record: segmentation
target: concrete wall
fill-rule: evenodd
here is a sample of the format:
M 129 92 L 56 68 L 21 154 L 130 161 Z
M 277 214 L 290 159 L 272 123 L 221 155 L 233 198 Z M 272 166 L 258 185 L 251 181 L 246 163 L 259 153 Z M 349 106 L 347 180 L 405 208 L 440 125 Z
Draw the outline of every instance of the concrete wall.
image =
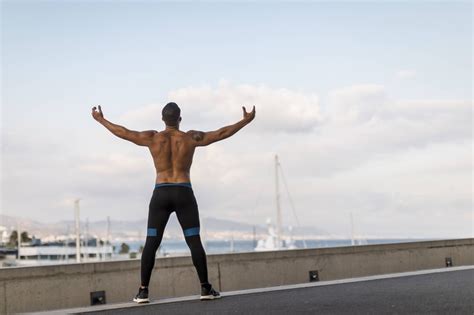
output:
M 389 273 L 445 267 L 445 257 L 451 257 L 454 266 L 474 265 L 474 238 L 466 239 L 345 247 L 232 254 L 210 255 L 208 259 L 209 281 L 220 290 L 224 291 L 309 282 L 309 270 L 318 270 L 320 281 Z M 107 303 L 130 301 L 135 294 L 140 283 L 140 260 L 135 260 L 34 267 L 25 267 L 0 269 L 0 314 L 86 306 L 90 305 L 90 292 L 105 290 Z M 155 299 L 200 294 L 199 281 L 190 257 L 157 258 L 150 285 L 150 298 Z

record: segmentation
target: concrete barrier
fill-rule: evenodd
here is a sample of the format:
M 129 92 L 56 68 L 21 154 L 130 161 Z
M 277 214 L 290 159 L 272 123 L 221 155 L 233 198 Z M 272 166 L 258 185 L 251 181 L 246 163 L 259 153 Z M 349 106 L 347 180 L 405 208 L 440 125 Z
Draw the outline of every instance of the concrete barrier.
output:
M 463 239 L 390 244 L 309 249 L 212 255 L 208 256 L 209 281 L 222 291 L 226 291 L 310 282 L 310 272 L 314 271 L 312 280 L 330 280 L 427 269 L 446 267 L 446 258 L 450 259 L 453 266 L 474 265 L 474 238 Z M 94 263 L 88 263 L 48 266 L 10 268 L 0 269 L 0 312 L 5 314 L 77 307 L 90 305 L 90 293 L 96 291 L 105 291 L 107 304 L 128 301 L 134 296 L 140 283 L 140 260 L 129 260 Z M 199 281 L 190 257 L 157 258 L 150 285 L 150 298 L 155 299 L 200 294 Z

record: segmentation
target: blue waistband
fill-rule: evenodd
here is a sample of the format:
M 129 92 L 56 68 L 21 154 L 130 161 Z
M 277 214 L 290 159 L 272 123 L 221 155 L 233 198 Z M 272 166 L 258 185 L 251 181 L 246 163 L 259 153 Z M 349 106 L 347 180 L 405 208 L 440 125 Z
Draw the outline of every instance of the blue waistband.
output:
M 192 186 L 190 182 L 185 182 L 181 183 L 157 183 L 155 184 L 155 188 L 170 186 L 176 186 L 187 187 L 192 188 Z

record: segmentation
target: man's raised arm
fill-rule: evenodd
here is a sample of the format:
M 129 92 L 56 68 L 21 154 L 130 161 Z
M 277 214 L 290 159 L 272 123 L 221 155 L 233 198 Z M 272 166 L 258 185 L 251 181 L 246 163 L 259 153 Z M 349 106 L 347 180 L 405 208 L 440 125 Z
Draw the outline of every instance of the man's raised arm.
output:
M 98 107 L 98 112 L 96 107 L 92 107 L 92 115 L 94 119 L 100 123 L 110 131 L 116 136 L 134 143 L 141 146 L 149 146 L 152 142 L 153 136 L 157 131 L 153 130 L 143 131 L 141 132 L 130 130 L 122 126 L 113 123 L 105 119 L 100 105 Z
M 251 112 L 247 112 L 245 108 L 246 107 L 242 107 L 243 111 L 243 119 L 235 124 L 223 127 L 215 131 L 208 132 L 196 131 L 192 130 L 188 132 L 196 142 L 196 146 L 206 146 L 210 144 L 227 138 L 233 135 L 242 128 L 251 122 L 255 117 L 255 105 Z

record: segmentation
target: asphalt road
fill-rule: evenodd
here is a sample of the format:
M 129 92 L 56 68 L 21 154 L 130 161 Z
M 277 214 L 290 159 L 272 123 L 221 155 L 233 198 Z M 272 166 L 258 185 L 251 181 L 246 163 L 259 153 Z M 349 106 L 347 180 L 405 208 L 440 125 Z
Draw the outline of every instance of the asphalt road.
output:
M 298 314 L 441 314 L 474 314 L 474 269 L 455 271 L 366 281 L 268 292 L 229 296 L 213 301 L 202 301 L 196 300 L 172 303 L 141 305 L 141 306 L 96 312 L 89 312 L 80 314 L 216 314 L 283 314 L 287 315 Z

